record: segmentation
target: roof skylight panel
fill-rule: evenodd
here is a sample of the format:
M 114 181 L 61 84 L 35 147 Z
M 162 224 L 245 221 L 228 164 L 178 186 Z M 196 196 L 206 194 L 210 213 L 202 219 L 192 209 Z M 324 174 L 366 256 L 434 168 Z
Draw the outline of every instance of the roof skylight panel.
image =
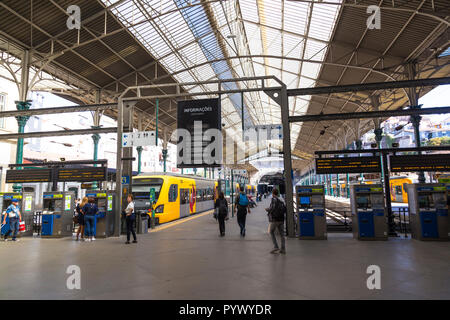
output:
M 275 55 L 281 55 L 281 51 L 282 37 L 281 32 L 276 30 L 265 28 L 265 32 L 266 40 L 265 44 L 266 46 L 266 51 L 268 54 Z
M 210 5 L 212 8 L 213 13 L 215 18 L 219 25 L 224 25 L 227 23 L 227 19 L 223 10 L 220 2 L 214 2 L 216 3 L 211 3 Z M 232 12 L 232 9 L 227 12 L 229 22 L 235 18 L 230 16 L 230 15 Z
M 319 42 L 314 40 L 308 39 L 306 44 L 305 53 L 305 59 L 318 60 L 323 60 L 324 57 L 326 53 L 327 44 L 325 43 Z
M 257 5 L 256 0 L 239 0 L 240 9 L 242 16 L 244 20 L 248 20 L 254 22 L 259 22 L 259 18 L 257 10 Z
M 291 84 L 295 82 L 298 78 L 298 76 L 290 72 L 287 72 L 283 71 L 282 74 L 282 78 L 281 80 L 286 84 Z
M 284 6 L 284 30 L 290 31 L 295 33 L 304 35 L 306 31 L 307 22 L 308 18 L 310 3 L 304 3 L 292 1 L 285 1 Z
M 296 58 L 300 57 L 302 52 L 305 39 L 299 36 L 296 36 L 285 33 L 283 36 L 283 56 L 286 57 L 292 57 Z
M 336 22 L 337 14 L 339 10 L 340 6 L 333 5 L 327 4 L 316 4 L 313 9 L 313 13 L 311 19 L 310 32 L 310 36 L 326 41 L 330 39 L 332 31 Z M 334 2 L 339 2 L 338 0 Z
M 193 42 L 186 47 L 182 49 L 178 50 L 178 51 L 182 56 L 187 58 L 189 66 L 196 65 L 207 62 L 207 60 L 198 44 L 195 42 Z
M 298 77 L 299 76 L 297 73 L 299 69 L 300 63 L 299 61 L 284 59 L 283 62 L 283 70 L 291 73 L 295 73 L 293 74 Z
M 300 77 L 300 87 L 303 88 L 312 87 L 314 86 L 316 82 L 315 81 L 304 77 Z
M 260 17 L 259 22 L 263 23 L 264 19 L 267 24 L 278 29 L 282 29 L 282 14 L 281 9 L 283 0 L 258 0 L 259 5 L 258 5 L 261 10 L 259 13 Z
M 216 75 L 210 65 L 211 64 L 204 64 L 204 65 L 197 67 L 194 69 L 193 69 L 201 78 L 199 79 L 215 79 L 217 78 Z
M 177 75 L 177 76 L 181 83 L 186 83 L 195 82 L 195 80 L 189 72 L 186 71 L 178 74 Z
M 134 28 L 131 29 L 134 34 L 141 40 L 141 43 L 145 44 L 146 48 L 157 58 L 159 58 L 168 54 L 172 51 L 166 42 L 155 28 L 149 23 L 145 27 L 143 24 L 142 28 L 146 28 L 145 37 L 142 36 L 140 32 Z
M 303 62 L 302 71 L 302 76 L 304 76 L 316 79 L 319 73 L 321 65 L 317 63 L 315 63 Z
M 184 69 L 183 65 L 182 65 L 177 56 L 173 53 L 162 59 L 160 61 L 164 66 L 166 68 L 172 72 L 172 73 L 180 70 Z

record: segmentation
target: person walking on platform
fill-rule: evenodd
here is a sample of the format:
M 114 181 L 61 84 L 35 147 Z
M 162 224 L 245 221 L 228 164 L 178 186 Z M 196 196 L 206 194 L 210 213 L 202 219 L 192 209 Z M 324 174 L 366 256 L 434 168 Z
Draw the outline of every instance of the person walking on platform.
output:
M 283 201 L 279 197 L 278 190 L 274 188 L 272 194 L 272 198 L 271 203 L 269 208 L 265 208 L 268 214 L 270 224 L 269 227 L 269 232 L 272 238 L 273 243 L 275 248 L 270 252 L 273 254 L 278 253 L 285 254 L 286 252 L 285 244 L 284 227 L 284 222 L 286 211 L 286 207 Z M 281 237 L 281 251 L 279 248 L 276 237 L 275 232 L 277 229 Z
M 242 185 L 240 188 L 240 193 L 236 196 L 235 203 L 235 207 L 237 210 L 237 220 L 238 224 L 240 227 L 240 233 L 242 237 L 245 237 L 246 227 L 245 229 L 246 223 L 246 219 L 247 213 L 250 213 L 249 205 L 249 201 L 244 191 L 244 187 Z
M 85 240 L 84 239 L 84 235 L 85 223 L 84 214 L 82 209 L 88 202 L 88 197 L 84 197 L 81 202 L 77 203 L 76 210 L 75 208 L 77 215 L 77 222 L 79 225 L 76 236 L 76 239 L 78 242 L 80 233 L 81 233 L 81 239 Z
M 228 214 L 228 203 L 226 199 L 225 200 L 224 192 L 220 192 L 219 197 L 216 199 L 215 204 L 215 209 L 217 209 L 218 213 L 217 212 L 217 217 L 219 224 L 220 237 L 225 235 L 225 220 Z
M 84 214 L 84 219 L 87 236 L 88 238 L 84 240 L 87 241 L 93 241 L 95 240 L 94 229 L 95 221 L 96 217 L 95 217 L 98 212 L 98 208 L 96 204 L 95 203 L 95 199 L 91 197 L 88 199 L 88 203 L 83 206 L 82 210 Z
M 133 194 L 132 196 L 131 194 L 127 196 L 128 205 L 125 210 L 126 218 L 127 235 L 127 239 L 126 244 L 130 244 L 130 233 L 132 233 L 133 237 L 133 243 L 137 243 L 137 239 L 135 229 L 135 224 L 136 216 L 134 210 Z
M 22 219 L 19 207 L 18 206 L 18 201 L 17 199 L 13 199 L 11 205 L 7 208 L 5 213 L 6 213 L 2 224 L 6 224 L 6 218 L 8 215 L 9 221 L 9 225 L 10 229 L 7 232 L 4 237 L 4 241 L 7 241 L 7 236 L 8 238 L 9 234 L 13 233 L 12 237 L 12 241 L 17 241 L 16 238 L 17 234 L 19 231 L 19 224 Z

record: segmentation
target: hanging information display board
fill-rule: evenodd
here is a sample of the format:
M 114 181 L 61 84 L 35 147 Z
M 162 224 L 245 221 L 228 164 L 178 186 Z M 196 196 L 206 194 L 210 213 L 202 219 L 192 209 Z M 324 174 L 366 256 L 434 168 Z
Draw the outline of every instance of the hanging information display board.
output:
M 350 157 L 328 158 L 316 158 L 316 174 L 330 174 L 353 173 L 368 173 L 381 172 L 380 157 L 376 156 L 368 156 L 366 157 Z
M 6 183 L 17 183 L 38 182 L 51 182 L 51 169 L 24 169 L 22 170 L 7 170 L 6 175 Z
M 182 101 L 178 101 L 177 116 L 177 168 L 217 167 L 220 167 L 222 162 L 222 145 L 221 122 L 221 110 L 219 98 L 213 99 L 199 99 Z
M 437 172 L 450 172 L 450 154 L 428 154 L 426 155 L 406 155 L 390 156 L 389 158 L 390 172 L 418 172 L 422 171 Z
M 58 169 L 57 180 L 60 181 L 84 182 L 93 181 L 105 181 L 106 177 L 107 167 L 91 167 L 89 168 L 62 168 Z

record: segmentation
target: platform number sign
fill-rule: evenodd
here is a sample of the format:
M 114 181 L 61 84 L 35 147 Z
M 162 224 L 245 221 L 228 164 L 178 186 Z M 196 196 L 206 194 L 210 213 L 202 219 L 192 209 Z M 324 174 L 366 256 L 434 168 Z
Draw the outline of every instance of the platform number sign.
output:
M 129 184 L 130 180 L 130 177 L 128 176 L 122 176 L 122 185 L 125 185 Z
M 155 146 L 156 144 L 156 132 L 154 131 L 144 131 L 142 132 L 135 132 L 123 133 L 122 136 L 122 147 L 128 147 L 149 146 Z

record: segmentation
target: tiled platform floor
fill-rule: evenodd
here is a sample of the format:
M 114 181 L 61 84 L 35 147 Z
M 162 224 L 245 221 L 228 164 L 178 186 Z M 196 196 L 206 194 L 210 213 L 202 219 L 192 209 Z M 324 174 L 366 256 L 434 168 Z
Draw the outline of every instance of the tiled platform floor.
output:
M 287 239 L 287 255 L 273 255 L 269 253 L 272 246 L 267 230 L 267 219 L 263 208 L 269 204 L 267 198 L 247 217 L 247 237 L 240 238 L 235 217 L 228 221 L 226 235 L 223 239 L 218 236 L 218 225 L 209 213 L 155 232 L 140 236 L 138 244 L 124 245 L 124 237 L 99 240 L 90 243 L 78 242 L 68 238 L 58 239 L 23 238 L 19 243 L 0 242 L 0 299 L 6 299 L 450 299 L 450 243 L 440 242 L 421 242 L 405 238 L 390 239 L 386 242 L 363 242 L 352 239 L 351 234 L 329 234 L 328 241 L 303 241 L 296 239 Z M 366 270 L 369 265 L 378 265 L 381 269 L 381 290 L 369 290 L 366 285 L 367 276 Z M 81 269 L 81 290 L 70 290 L 65 286 L 69 275 L 65 272 L 69 265 L 78 265 Z

